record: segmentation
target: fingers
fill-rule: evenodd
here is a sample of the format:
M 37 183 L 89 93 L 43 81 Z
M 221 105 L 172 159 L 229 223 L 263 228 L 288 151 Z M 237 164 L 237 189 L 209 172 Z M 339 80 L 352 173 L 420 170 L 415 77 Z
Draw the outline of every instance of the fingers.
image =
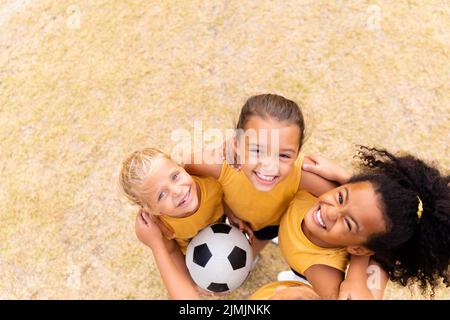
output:
M 321 167 L 319 163 L 308 163 L 304 162 L 302 165 L 302 169 L 309 172 L 319 174 L 320 172 Z
M 147 223 L 143 216 L 142 211 L 139 211 L 137 215 L 136 216 L 136 227 L 141 227 L 147 225 Z
M 149 226 L 155 226 L 160 227 L 162 224 L 158 216 L 153 215 L 143 210 L 142 209 L 141 215 L 142 219 L 148 227 Z
M 247 233 L 249 236 L 251 240 L 252 238 L 252 241 L 254 237 L 254 233 L 252 229 L 250 228 L 247 229 Z
M 308 154 L 310 155 L 306 155 L 304 159 L 309 160 L 315 164 L 318 164 L 321 160 L 322 157 L 318 155 L 314 154 Z
M 136 229 L 143 229 L 145 228 L 146 230 L 150 228 L 155 225 L 154 219 L 153 219 L 151 215 L 144 211 L 146 210 L 140 209 L 136 217 L 136 223 L 135 225 Z
M 136 215 L 135 228 L 135 232 L 137 237 L 139 241 L 143 242 L 143 236 L 146 232 L 147 229 L 148 231 L 148 226 L 142 216 L 141 212 L 140 212 Z
M 244 231 L 251 237 L 255 236 L 254 235 L 254 233 L 251 227 L 246 224 L 245 223 Z
M 223 153 L 224 157 L 231 166 L 239 171 L 240 169 L 240 165 L 238 162 L 238 158 L 235 146 L 235 142 L 234 138 L 230 138 L 232 139 L 226 140 L 223 144 Z
M 249 225 L 244 222 L 243 223 L 243 229 L 241 229 L 242 233 L 243 231 L 247 236 L 250 243 L 252 243 L 254 238 L 254 233 L 252 229 Z
M 198 286 L 197 285 L 196 289 L 199 294 L 203 296 L 212 297 L 219 297 L 224 296 L 228 294 L 228 292 L 222 293 L 224 292 L 215 292 L 209 291 Z
M 242 220 L 237 218 L 233 215 L 228 216 L 228 218 L 230 224 L 236 227 L 242 232 L 246 234 L 250 243 L 252 243 L 254 236 L 253 230 L 252 229 L 247 223 Z
M 242 220 L 238 219 L 237 218 L 236 225 L 242 233 L 243 232 L 244 232 L 248 234 L 253 234 L 253 232 L 251 228 L 247 225 L 247 223 Z
M 252 244 L 253 244 L 254 240 L 254 235 L 252 234 L 247 234 L 249 243 Z
M 227 216 L 229 224 L 238 228 L 242 231 L 241 228 L 241 223 L 242 221 L 234 216 L 234 215 L 231 214 Z
M 151 221 L 150 218 L 150 217 L 147 212 L 146 212 L 143 210 L 142 209 L 140 213 L 142 218 L 146 225 L 149 225 Z

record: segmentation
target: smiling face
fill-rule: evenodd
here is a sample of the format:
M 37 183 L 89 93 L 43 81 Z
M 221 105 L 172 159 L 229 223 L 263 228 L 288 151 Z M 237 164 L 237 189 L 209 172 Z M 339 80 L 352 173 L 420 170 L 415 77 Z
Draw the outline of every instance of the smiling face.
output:
M 169 159 L 163 158 L 159 158 L 154 161 L 151 175 L 145 179 L 142 188 L 145 192 L 146 197 L 145 201 L 148 205 L 152 214 L 159 215 L 165 215 L 179 218 L 189 216 L 198 210 L 199 204 L 199 194 L 197 185 L 189 174 L 181 167 Z
M 298 155 L 300 139 L 300 131 L 297 125 L 279 121 L 270 118 L 264 119 L 258 116 L 252 116 L 246 123 L 244 128 L 245 134 L 239 137 L 237 152 L 241 159 L 241 170 L 251 182 L 257 190 L 267 192 L 273 189 L 273 187 L 287 177 Z
M 347 184 L 332 190 L 324 194 L 318 198 L 318 203 L 307 212 L 302 223 L 302 228 L 306 236 L 314 243 L 322 247 L 347 247 L 350 253 L 355 254 L 366 254 L 364 245 L 370 237 L 376 234 L 385 232 L 386 226 L 379 204 L 379 199 L 375 192 L 371 183 L 367 182 L 356 182 L 358 183 Z

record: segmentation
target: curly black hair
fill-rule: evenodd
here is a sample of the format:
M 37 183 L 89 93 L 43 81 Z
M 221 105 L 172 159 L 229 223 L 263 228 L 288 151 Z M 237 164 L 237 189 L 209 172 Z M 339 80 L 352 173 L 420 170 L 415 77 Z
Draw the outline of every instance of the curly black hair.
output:
M 435 289 L 442 278 L 446 287 L 450 286 L 449 262 L 450 258 L 450 176 L 441 174 L 437 169 L 411 155 L 401 156 L 396 156 L 386 150 L 359 146 L 357 157 L 360 161 L 363 171 L 359 174 L 352 177 L 349 183 L 364 181 L 369 181 L 372 185 L 380 200 L 382 212 L 387 226 L 385 232 L 372 236 L 365 245 L 374 252 L 373 259 L 379 263 L 389 275 L 389 279 L 404 286 L 417 282 L 424 293 L 431 289 L 431 296 L 435 294 Z M 423 210 L 421 217 L 418 217 L 419 199 L 423 202 Z

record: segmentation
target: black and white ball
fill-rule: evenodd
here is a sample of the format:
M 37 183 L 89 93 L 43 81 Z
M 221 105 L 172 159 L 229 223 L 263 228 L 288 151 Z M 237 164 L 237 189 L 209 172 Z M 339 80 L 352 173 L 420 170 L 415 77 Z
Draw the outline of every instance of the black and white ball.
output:
M 225 292 L 233 290 L 239 287 L 246 279 L 251 269 L 253 258 L 253 254 L 252 249 L 245 235 L 237 228 L 224 223 L 216 223 L 205 228 L 192 239 L 187 248 L 186 255 L 186 264 L 192 278 L 199 287 L 211 292 Z

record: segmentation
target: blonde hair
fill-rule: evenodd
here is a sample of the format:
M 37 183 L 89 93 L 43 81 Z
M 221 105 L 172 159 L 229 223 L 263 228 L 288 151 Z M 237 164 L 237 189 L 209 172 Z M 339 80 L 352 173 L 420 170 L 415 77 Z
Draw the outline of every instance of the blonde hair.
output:
M 119 179 L 121 187 L 127 197 L 131 202 L 140 206 L 143 208 L 148 208 L 149 204 L 144 200 L 147 193 L 142 187 L 142 185 L 146 179 L 150 176 L 153 170 L 155 160 L 163 158 L 170 160 L 170 157 L 161 151 L 155 148 L 145 148 L 134 152 L 123 161 Z

